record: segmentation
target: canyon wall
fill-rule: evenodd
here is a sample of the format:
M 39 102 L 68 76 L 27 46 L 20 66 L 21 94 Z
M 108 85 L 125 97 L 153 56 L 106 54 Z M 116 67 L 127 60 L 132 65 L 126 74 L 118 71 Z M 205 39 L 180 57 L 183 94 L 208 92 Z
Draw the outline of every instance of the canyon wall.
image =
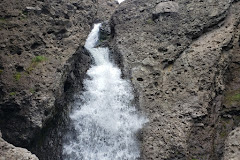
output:
M 0 127 L 5 147 L 8 142 L 18 147 L 24 147 L 37 155 L 39 159 L 61 159 L 62 136 L 68 120 L 68 113 L 72 95 L 76 89 L 81 90 L 83 80 L 91 62 L 89 54 L 83 47 L 93 23 L 105 21 L 100 36 L 102 45 L 110 47 L 113 54 L 112 58 L 121 68 L 126 78 L 130 79 L 134 87 L 137 106 L 148 117 L 149 121 L 137 135 L 141 144 L 141 160 L 161 160 L 187 159 L 210 160 L 228 159 L 236 160 L 239 156 L 239 141 L 240 103 L 240 25 L 240 2 L 236 0 L 176 0 L 172 1 L 162 0 L 126 0 L 118 6 L 114 0 L 84 0 L 80 1 L 60 0 L 25 0 L 21 1 L 11 0 L 2 0 L 0 4 L 0 120 Z M 8 153 L 1 148 L 0 153 Z
M 213 0 L 209 1 L 191 0 L 159 1 L 153 0 L 134 0 L 132 1 L 125 1 L 116 11 L 113 15 L 111 23 L 112 33 L 112 37 L 109 41 L 113 51 L 120 55 L 124 73 L 133 83 L 139 103 L 139 109 L 145 112 L 149 118 L 149 122 L 144 128 L 140 134 L 140 138 L 142 142 L 142 159 L 147 160 L 151 160 L 163 159 L 167 160 L 181 159 L 218 160 L 223 158 L 224 154 L 224 146 L 225 140 L 229 134 L 229 139 L 227 143 L 227 150 L 234 155 L 236 160 L 240 152 L 235 148 L 230 152 L 229 146 L 235 146 L 230 144 L 234 139 L 230 132 L 239 125 L 240 107 L 239 79 L 240 75 L 239 68 L 239 16 L 240 3 L 227 0 Z

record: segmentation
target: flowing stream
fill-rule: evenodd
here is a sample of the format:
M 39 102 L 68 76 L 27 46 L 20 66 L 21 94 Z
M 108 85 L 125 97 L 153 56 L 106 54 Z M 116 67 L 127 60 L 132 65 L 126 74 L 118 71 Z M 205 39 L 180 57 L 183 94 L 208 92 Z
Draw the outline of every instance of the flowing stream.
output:
M 95 24 L 93 29 L 86 40 L 85 47 L 92 55 L 94 63 L 87 72 L 89 78 L 84 80 L 84 85 L 85 91 L 80 94 L 80 98 L 75 100 L 73 107 L 73 111 L 70 117 L 74 127 L 74 135 L 63 145 L 63 152 L 65 159 L 70 160 L 136 160 L 140 155 L 139 146 L 136 137 L 136 133 L 146 121 L 144 117 L 140 115 L 132 103 L 134 98 L 131 86 L 129 82 L 121 78 L 121 70 L 109 61 L 109 48 L 94 48 L 98 41 L 99 37 L 99 32 L 101 24 Z

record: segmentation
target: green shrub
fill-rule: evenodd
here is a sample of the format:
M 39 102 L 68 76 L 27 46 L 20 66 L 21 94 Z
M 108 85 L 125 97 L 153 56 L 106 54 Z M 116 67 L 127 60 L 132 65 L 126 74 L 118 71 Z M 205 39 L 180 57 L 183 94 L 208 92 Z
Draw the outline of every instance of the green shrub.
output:
M 3 70 L 1 68 L 0 70 L 0 74 L 2 74 Z

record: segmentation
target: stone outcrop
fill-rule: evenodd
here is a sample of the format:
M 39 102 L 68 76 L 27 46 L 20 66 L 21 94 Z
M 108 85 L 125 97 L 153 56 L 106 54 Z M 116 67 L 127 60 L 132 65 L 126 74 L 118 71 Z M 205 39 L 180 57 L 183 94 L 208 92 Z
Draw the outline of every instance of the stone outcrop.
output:
M 49 118 L 53 117 L 56 110 L 55 104 L 57 99 L 67 90 L 67 85 L 64 92 L 64 84 L 71 69 L 71 59 L 76 52 L 79 46 L 83 46 L 94 19 L 92 18 L 96 11 L 96 6 L 94 6 L 92 1 L 86 1 L 74 3 L 70 1 L 30 1 L 26 0 L 18 2 L 11 0 L 9 1 L 1 1 L 1 55 L 0 59 L 1 63 L 1 102 L 0 114 L 1 116 L 0 126 L 4 138 L 14 144 L 26 146 L 30 144 L 32 139 L 40 129 L 44 127 L 45 123 Z
M 232 129 L 240 124 L 237 120 L 239 107 L 239 103 L 235 103 L 234 109 L 229 109 L 232 115 L 228 112 L 224 112 L 224 101 L 228 87 L 228 69 L 233 60 L 232 55 L 240 53 L 235 51 L 236 46 L 239 46 L 239 2 L 232 2 L 228 0 L 196 1 L 183 0 L 175 1 L 134 0 L 132 1 L 125 1 L 116 11 L 112 17 L 111 25 L 113 38 L 109 40 L 112 51 L 121 56 L 122 68 L 123 72 L 133 83 L 139 103 L 139 109 L 146 113 L 149 119 L 149 123 L 144 128 L 141 133 L 142 147 L 142 159 L 147 160 L 167 159 L 171 160 L 176 159 L 182 159 L 217 160 L 223 158 L 224 146 L 224 141 Z M 227 117 L 236 116 L 232 121 L 233 125 L 228 126 L 223 134 L 219 129 L 224 127 L 224 123 L 221 122 L 222 117 Z M 236 100 L 239 93 L 239 85 L 234 85 L 235 94 Z M 235 72 L 237 78 L 240 76 L 235 67 L 234 71 L 230 69 L 230 72 Z M 239 61 L 233 63 L 239 67 Z
M 224 156 L 224 160 L 238 160 L 240 156 L 240 149 L 239 151 L 240 145 L 240 140 L 239 142 L 240 136 L 240 127 L 237 128 L 231 132 L 230 133 L 228 137 L 226 142 Z
M 0 159 L 3 160 L 38 160 L 38 158 L 33 154 L 27 150 L 22 148 L 13 146 L 13 145 L 8 143 L 2 139 L 1 134 L 0 132 Z

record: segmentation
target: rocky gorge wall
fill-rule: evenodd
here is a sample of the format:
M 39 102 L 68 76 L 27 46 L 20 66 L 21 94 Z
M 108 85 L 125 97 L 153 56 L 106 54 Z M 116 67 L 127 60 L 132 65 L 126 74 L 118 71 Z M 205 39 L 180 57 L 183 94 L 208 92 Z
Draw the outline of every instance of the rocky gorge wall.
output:
M 2 133 L 3 139 L 17 146 L 25 147 L 36 154 L 41 159 L 61 159 L 61 147 L 62 127 L 67 120 L 68 103 L 74 89 L 81 87 L 81 81 L 85 75 L 91 61 L 90 56 L 83 47 L 88 34 L 94 22 L 106 20 L 114 10 L 112 8 L 118 4 L 114 1 L 107 1 L 85 0 L 81 1 L 59 0 L 36 0 L 32 1 L 28 0 L 19 1 L 13 0 L 4 0 L 0 2 L 0 49 L 1 47 L 0 59 L 0 129 Z M 104 10 L 98 9 L 102 7 Z M 105 17 L 102 15 L 109 15 Z
M 229 159 L 236 160 L 239 156 L 239 133 L 240 112 L 239 87 L 240 81 L 239 18 L 240 2 L 231 0 L 176 0 L 172 1 L 162 0 L 126 0 L 117 7 L 117 3 L 113 0 L 84 0 L 80 1 L 60 0 L 25 0 L 21 1 L 11 0 L 2 0 L 0 4 L 0 49 L 0 127 L 2 138 L 16 146 L 26 148 L 37 155 L 39 159 L 61 159 L 62 136 L 68 118 L 69 104 L 75 89 L 83 87 L 81 83 L 91 62 L 91 58 L 83 47 L 87 36 L 93 23 L 106 21 L 101 33 L 101 45 L 108 45 L 114 54 L 112 58 L 121 66 L 124 76 L 130 79 L 136 91 L 136 101 L 140 110 L 144 112 L 149 120 L 138 136 L 141 143 L 141 160 L 175 159 L 188 160 L 196 159 L 201 160 Z
M 237 140 L 239 121 L 239 79 L 240 75 L 239 68 L 239 13 L 240 5 L 239 1 L 219 0 L 204 1 L 196 0 L 177 0 L 173 1 L 153 0 L 135 0 L 131 1 L 126 1 L 113 13 L 111 24 L 113 39 L 109 39 L 112 50 L 121 55 L 121 59 L 124 73 L 132 82 L 136 90 L 139 100 L 139 108 L 145 112 L 148 116 L 149 122 L 143 129 L 141 134 L 142 146 L 142 159 L 147 160 L 151 160 L 163 159 L 167 160 L 182 159 L 198 159 L 202 160 L 239 159 L 239 146 L 238 142 L 232 143 Z M 224 153 L 224 142 L 226 149 Z

